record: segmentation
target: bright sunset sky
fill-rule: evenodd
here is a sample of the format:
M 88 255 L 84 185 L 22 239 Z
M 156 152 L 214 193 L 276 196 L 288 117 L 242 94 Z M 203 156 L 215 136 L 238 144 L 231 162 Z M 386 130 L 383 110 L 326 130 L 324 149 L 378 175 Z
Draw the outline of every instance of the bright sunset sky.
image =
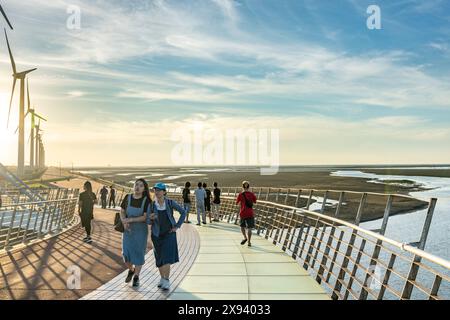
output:
M 188 135 L 190 127 L 221 130 L 247 128 L 280 130 L 280 164 L 450 163 L 450 2 L 446 0 L 361 1 L 357 0 L 201 0 L 197 1 L 129 0 L 0 0 L 14 27 L 8 34 L 19 71 L 38 67 L 29 77 L 32 102 L 38 112 L 50 120 L 43 125 L 48 164 L 84 166 L 123 165 L 171 165 L 171 151 L 176 143 L 170 140 L 173 132 L 183 127 Z M 0 37 L 0 163 L 11 165 L 17 164 L 17 148 L 18 86 L 15 95 L 10 127 L 6 130 L 6 119 L 12 82 L 11 68 L 3 33 Z M 366 25 L 367 7 L 376 3 L 381 9 L 382 30 L 369 30 Z M 68 5 L 78 5 L 81 10 L 81 29 L 73 30 L 66 28 Z M 0 16 L 0 23 L 7 28 L 6 22 Z

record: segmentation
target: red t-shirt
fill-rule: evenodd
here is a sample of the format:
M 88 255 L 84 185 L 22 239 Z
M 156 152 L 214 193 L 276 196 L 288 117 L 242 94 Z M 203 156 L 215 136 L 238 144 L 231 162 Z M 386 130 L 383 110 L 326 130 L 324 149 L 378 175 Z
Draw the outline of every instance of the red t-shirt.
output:
M 242 193 L 240 193 L 237 198 L 236 202 L 237 204 L 241 203 L 240 213 L 240 217 L 244 219 L 254 217 L 254 213 L 253 208 L 249 208 L 246 206 L 244 197 Z M 257 200 L 256 195 L 252 192 L 246 191 L 245 194 L 246 199 L 247 197 L 247 201 L 251 201 L 256 204 Z

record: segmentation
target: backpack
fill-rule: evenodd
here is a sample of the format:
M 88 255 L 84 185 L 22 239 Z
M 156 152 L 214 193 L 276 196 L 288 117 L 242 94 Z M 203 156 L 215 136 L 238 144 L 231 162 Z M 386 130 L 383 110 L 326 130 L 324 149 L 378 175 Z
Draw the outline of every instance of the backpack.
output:
M 251 208 L 253 208 L 253 201 L 252 201 L 248 199 L 247 198 L 245 195 L 246 192 L 243 192 L 242 195 L 244 198 L 246 207 Z

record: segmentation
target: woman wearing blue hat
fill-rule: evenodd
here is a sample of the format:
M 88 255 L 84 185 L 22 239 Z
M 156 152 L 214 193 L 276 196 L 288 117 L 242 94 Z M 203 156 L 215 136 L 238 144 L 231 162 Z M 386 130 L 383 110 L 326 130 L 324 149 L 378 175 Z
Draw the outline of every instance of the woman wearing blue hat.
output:
M 154 247 L 154 252 L 156 265 L 159 269 L 161 277 L 158 287 L 167 290 L 170 288 L 170 268 L 172 264 L 179 262 L 178 246 L 177 243 L 176 232 L 184 223 L 186 216 L 186 211 L 175 201 L 166 197 L 166 185 L 162 183 L 158 183 L 154 186 L 155 196 L 156 198 L 152 206 L 151 222 L 152 226 L 152 239 Z M 176 222 L 173 213 L 174 208 L 180 213 L 180 218 Z

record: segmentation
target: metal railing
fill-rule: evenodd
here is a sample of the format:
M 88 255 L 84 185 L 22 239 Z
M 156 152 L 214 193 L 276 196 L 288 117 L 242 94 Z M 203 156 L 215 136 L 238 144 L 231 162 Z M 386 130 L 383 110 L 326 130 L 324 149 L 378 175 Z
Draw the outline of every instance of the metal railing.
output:
M 30 202 L 28 195 L 24 194 L 21 189 L 15 188 L 9 188 L 5 189 L 1 189 L 0 194 L 2 205 L 0 206 L 0 210 L 4 210 L 5 207 L 10 206 L 17 204 L 25 203 Z M 43 201 L 47 201 L 70 197 L 74 196 L 74 193 L 79 191 L 77 190 L 61 188 L 33 188 L 33 193 L 39 196 Z
M 76 219 L 75 215 L 79 192 L 78 189 L 57 189 L 48 193 L 47 201 L 17 203 L 4 205 L 0 211 L 0 250 L 5 249 L 10 249 L 15 245 L 28 243 L 33 240 L 43 238 L 48 235 L 58 233 L 73 223 Z
M 324 215 L 326 201 L 323 201 L 318 213 L 307 209 L 315 192 L 309 190 L 305 208 L 285 204 L 289 196 L 281 197 L 282 192 L 272 195 L 270 191 L 264 196 L 256 190 L 259 199 L 270 199 L 273 195 L 273 201 L 261 200 L 254 206 L 257 234 L 269 240 L 290 255 L 320 283 L 333 299 L 356 299 L 360 300 L 371 299 L 375 300 L 388 299 L 424 299 L 437 300 L 450 298 L 450 262 L 423 251 L 436 200 L 432 198 L 429 203 L 423 231 L 420 240 L 412 245 L 398 242 L 384 236 L 389 214 L 392 209 L 394 198 L 409 199 L 413 198 L 401 195 L 358 193 L 360 200 L 353 223 L 337 218 L 344 202 L 341 190 L 340 201 L 335 205 L 335 215 Z M 366 206 L 368 195 L 388 197 L 386 205 L 381 229 L 370 231 L 358 226 Z M 240 188 L 222 188 L 220 220 L 238 225 L 239 217 L 239 208 L 235 202 Z M 179 188 L 169 190 L 170 196 L 176 200 L 182 202 Z M 299 196 L 294 200 L 299 206 Z M 193 201 L 194 208 L 190 209 L 195 211 L 195 201 Z M 325 199 L 328 194 L 323 193 Z

